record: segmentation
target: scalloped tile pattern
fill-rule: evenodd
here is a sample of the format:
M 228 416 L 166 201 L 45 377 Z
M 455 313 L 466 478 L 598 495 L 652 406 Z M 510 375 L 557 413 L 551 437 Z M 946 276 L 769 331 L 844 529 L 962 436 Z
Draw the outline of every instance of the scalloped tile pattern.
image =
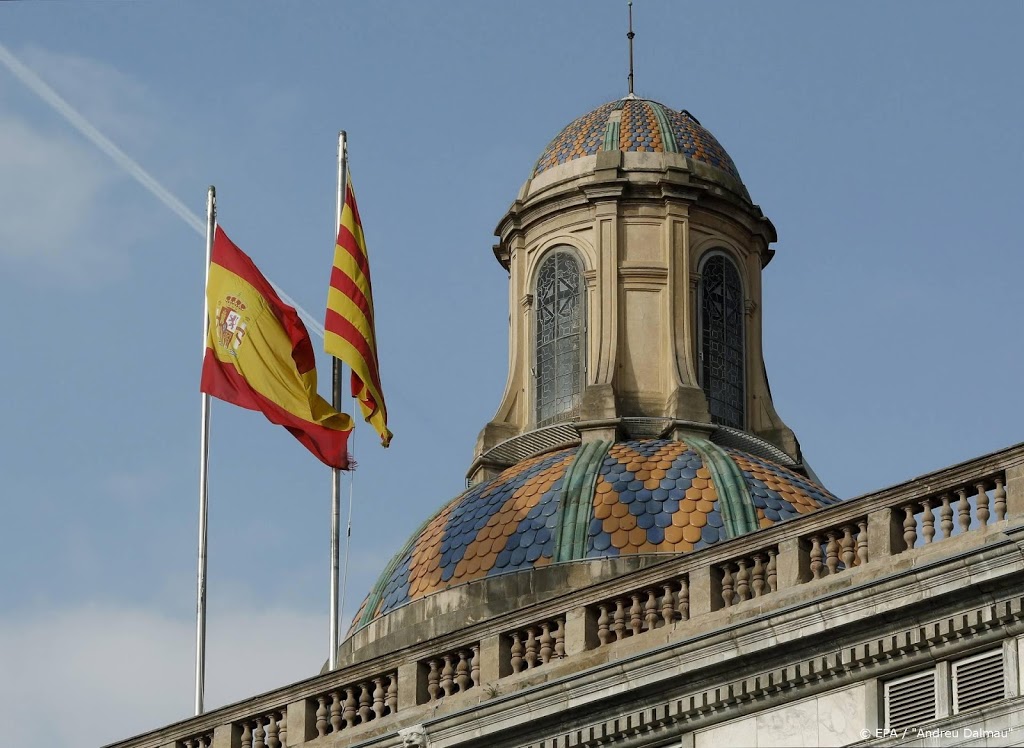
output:
M 534 175 L 554 166 L 587 155 L 592 155 L 600 149 L 604 139 L 608 116 L 616 107 L 617 102 L 610 102 L 576 119 L 567 126 L 551 141 L 538 160 L 534 171 Z
M 623 151 L 664 152 L 666 138 L 674 139 L 679 152 L 693 159 L 710 165 L 740 179 L 735 163 L 714 136 L 685 111 L 677 111 L 660 104 L 668 120 L 671 132 L 663 132 L 650 101 L 642 99 L 621 99 L 603 105 L 571 122 L 547 146 L 536 163 L 533 173 L 535 175 L 555 166 L 581 157 L 595 154 L 602 149 L 609 118 L 613 111 L 622 110 L 619 131 L 619 149 Z
M 543 455 L 517 464 L 493 480 L 471 488 L 443 509 L 430 521 L 408 553 L 399 561 L 385 587 L 375 615 L 380 615 L 411 600 L 442 589 L 488 575 L 512 571 L 549 562 L 554 550 L 555 526 L 562 477 L 577 452 L 574 448 Z
M 600 469 L 595 487 L 592 516 L 587 541 L 587 556 L 591 558 L 624 554 L 684 552 L 695 550 L 725 539 L 726 535 L 718 505 L 718 494 L 710 473 L 699 454 L 680 441 L 645 440 L 619 443 L 612 446 Z
M 635 99 L 624 101 L 621 116 L 619 149 L 623 151 L 660 152 L 665 151 L 661 130 L 654 112 L 646 101 Z
M 413 600 L 452 586 L 494 575 L 544 566 L 555 558 L 563 480 L 579 449 L 571 448 L 544 454 L 517 464 L 491 481 L 472 487 L 441 509 L 395 562 L 383 585 L 375 611 L 361 609 L 355 620 L 379 616 Z M 613 444 L 597 469 L 586 534 L 585 558 L 596 558 L 633 554 L 690 552 L 727 539 L 718 486 L 700 454 L 682 441 L 638 440 Z M 743 474 L 743 485 L 754 505 L 762 528 L 838 502 L 837 498 L 810 480 L 780 466 L 741 451 L 723 449 Z
M 806 478 L 781 466 L 734 449 L 726 449 L 726 451 L 741 470 L 762 528 L 814 511 L 821 507 L 840 503 L 839 499 L 825 489 Z
M 665 111 L 671 126 L 679 151 L 696 160 L 709 164 L 740 179 L 739 173 L 732 159 L 713 135 L 686 112 L 673 110 L 666 107 Z

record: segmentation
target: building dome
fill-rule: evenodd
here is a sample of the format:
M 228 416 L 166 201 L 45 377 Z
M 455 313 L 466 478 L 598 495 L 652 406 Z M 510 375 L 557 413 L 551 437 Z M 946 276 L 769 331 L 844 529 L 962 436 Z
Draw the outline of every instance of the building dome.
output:
M 512 466 L 493 479 L 471 487 L 441 509 L 414 534 L 386 568 L 354 620 L 355 629 L 411 601 L 477 579 L 542 567 L 554 563 L 632 555 L 690 552 L 837 503 L 838 499 L 814 481 L 764 458 L 695 437 L 686 437 L 686 441 L 659 439 L 591 443 L 541 454 Z
M 732 159 L 714 136 L 706 129 L 686 110 L 677 111 L 651 100 L 627 97 L 603 105 L 571 122 L 551 141 L 536 163 L 533 174 L 535 176 L 555 166 L 602 151 L 677 153 L 715 168 L 740 181 L 740 176 Z

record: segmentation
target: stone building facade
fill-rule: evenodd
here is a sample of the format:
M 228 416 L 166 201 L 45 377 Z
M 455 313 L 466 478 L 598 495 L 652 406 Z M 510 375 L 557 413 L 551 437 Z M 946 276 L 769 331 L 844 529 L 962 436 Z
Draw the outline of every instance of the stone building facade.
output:
M 1024 745 L 1024 445 L 1018 445 L 864 496 L 841 501 L 822 486 L 772 402 L 761 349 L 761 274 L 772 258 L 775 229 L 747 193 L 731 157 L 693 115 L 633 95 L 604 105 L 568 124 L 543 153 L 497 229 L 496 259 L 509 274 L 510 346 L 508 381 L 500 406 L 479 434 L 465 492 L 436 511 L 395 555 L 367 597 L 340 652 L 340 668 L 114 745 L 120 748 L 257 748 L 285 746 L 454 746 L 558 748 L 573 746 Z

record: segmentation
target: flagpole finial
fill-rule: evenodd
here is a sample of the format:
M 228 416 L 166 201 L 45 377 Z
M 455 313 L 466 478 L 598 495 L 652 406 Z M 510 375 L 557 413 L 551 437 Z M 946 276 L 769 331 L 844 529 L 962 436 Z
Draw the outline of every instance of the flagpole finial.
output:
M 633 1 L 629 0 L 628 5 L 628 16 L 629 22 L 627 35 L 629 52 L 628 96 L 634 96 L 634 70 L 633 47 L 633 40 L 635 35 L 633 31 L 632 22 L 632 11 Z

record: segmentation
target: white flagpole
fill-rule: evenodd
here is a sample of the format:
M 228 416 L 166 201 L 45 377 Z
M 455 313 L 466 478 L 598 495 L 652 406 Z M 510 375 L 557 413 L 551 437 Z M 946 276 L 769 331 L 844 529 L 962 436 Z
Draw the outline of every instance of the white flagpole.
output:
M 205 678 L 206 610 L 207 538 L 208 472 L 210 417 L 210 395 L 204 392 L 200 394 L 202 411 L 200 445 L 199 527 L 197 585 L 196 653 L 195 684 L 195 715 L 203 713 L 204 684 Z M 206 293 L 208 283 L 216 223 L 216 200 L 215 187 L 211 186 L 208 191 L 205 281 L 203 292 L 204 305 L 203 322 L 203 355 L 205 360 L 209 322 L 209 312 Z
M 341 471 L 335 468 L 332 472 L 331 558 L 330 601 L 330 640 L 329 669 L 334 670 L 338 667 L 339 627 L 339 580 L 341 475 Z M 338 139 L 338 183 L 335 238 L 339 231 L 346 187 L 347 149 L 347 137 L 345 131 L 340 131 Z M 342 362 L 332 356 L 332 404 L 336 410 L 342 411 Z

